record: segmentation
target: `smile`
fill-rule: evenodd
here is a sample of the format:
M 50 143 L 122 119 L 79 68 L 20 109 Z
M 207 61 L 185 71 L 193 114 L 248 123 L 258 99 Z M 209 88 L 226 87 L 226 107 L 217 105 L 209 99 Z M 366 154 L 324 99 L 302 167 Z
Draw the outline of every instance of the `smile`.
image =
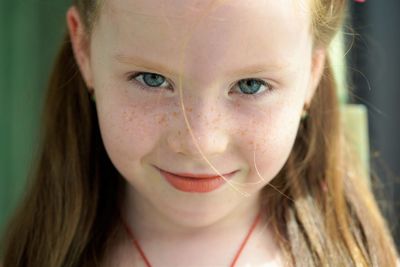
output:
M 217 189 L 227 182 L 225 180 L 222 176 L 201 175 L 187 174 L 178 174 L 167 172 L 163 170 L 159 169 L 161 175 L 165 178 L 167 182 L 175 188 L 179 190 L 184 192 L 201 193 L 205 193 L 213 191 Z M 227 179 L 231 179 L 237 171 L 235 171 L 227 174 L 221 174 Z

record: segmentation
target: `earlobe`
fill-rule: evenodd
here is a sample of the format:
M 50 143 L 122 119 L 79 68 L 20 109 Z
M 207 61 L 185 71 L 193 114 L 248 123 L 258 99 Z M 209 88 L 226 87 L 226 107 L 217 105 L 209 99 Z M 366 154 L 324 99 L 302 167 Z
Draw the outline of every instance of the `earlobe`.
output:
M 313 97 L 322 77 L 325 68 L 326 50 L 321 48 L 318 48 L 313 51 L 312 61 L 311 78 L 310 80 L 308 93 L 306 99 L 306 104 L 310 104 Z
M 71 6 L 68 10 L 66 14 L 66 19 L 73 50 L 75 59 L 79 68 L 83 78 L 88 88 L 92 88 L 93 87 L 89 56 L 89 48 L 83 23 L 80 18 L 79 12 L 75 6 Z

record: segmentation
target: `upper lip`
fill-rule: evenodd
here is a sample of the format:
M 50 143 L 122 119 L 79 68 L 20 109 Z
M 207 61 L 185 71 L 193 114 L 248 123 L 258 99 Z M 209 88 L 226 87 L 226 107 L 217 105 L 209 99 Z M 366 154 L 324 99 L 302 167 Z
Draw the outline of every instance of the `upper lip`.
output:
M 167 171 L 159 168 L 156 169 L 160 169 L 158 170 L 165 172 L 178 176 L 193 178 L 212 178 L 219 177 L 219 175 L 213 174 L 206 174 L 202 173 L 196 174 L 184 172 L 180 173 Z M 231 172 L 225 173 L 221 173 L 221 175 L 226 176 L 224 175 L 229 175 L 237 171 L 233 171 Z

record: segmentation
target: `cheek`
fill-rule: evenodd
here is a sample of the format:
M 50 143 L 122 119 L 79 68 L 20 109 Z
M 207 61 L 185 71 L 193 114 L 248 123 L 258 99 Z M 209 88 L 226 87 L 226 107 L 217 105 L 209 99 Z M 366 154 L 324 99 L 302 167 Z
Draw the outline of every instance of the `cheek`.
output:
M 165 128 L 166 121 L 162 114 L 153 113 L 150 106 L 143 105 L 129 105 L 120 104 L 116 105 L 108 105 L 98 110 L 99 121 L 101 134 L 105 148 L 111 160 L 116 167 L 126 178 L 132 175 L 131 171 L 136 165 L 140 164 L 140 160 L 151 153 L 159 139 L 162 128 Z
M 294 108 L 287 109 L 281 108 L 265 113 L 269 115 L 260 116 L 256 119 L 251 120 L 241 131 L 242 145 L 242 151 L 245 151 L 247 161 L 249 165 L 249 179 L 253 181 L 259 181 L 261 174 L 266 183 L 273 179 L 283 166 L 291 152 L 299 126 L 298 109 Z

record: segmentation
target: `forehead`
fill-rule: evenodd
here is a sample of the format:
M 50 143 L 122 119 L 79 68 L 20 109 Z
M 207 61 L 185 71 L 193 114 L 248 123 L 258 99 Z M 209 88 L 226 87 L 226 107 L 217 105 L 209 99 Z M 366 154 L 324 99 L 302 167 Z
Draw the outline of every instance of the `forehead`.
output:
M 277 16 L 289 16 L 298 15 L 308 17 L 309 0 L 282 0 L 278 1 L 274 0 L 167 0 L 169 1 L 161 0 L 103 0 L 104 11 L 111 13 L 130 15 L 134 14 L 139 15 L 161 17 L 167 17 L 171 19 L 184 19 L 197 18 L 197 15 L 206 13 L 218 20 L 222 20 L 229 19 L 230 15 L 237 15 L 238 11 L 242 16 L 249 12 L 253 15 L 257 13 L 264 14 L 270 16 L 274 12 Z
M 260 52 L 265 56 L 264 60 L 280 57 L 291 57 L 298 51 L 295 47 L 306 45 L 310 38 L 310 20 L 308 0 L 222 0 L 218 1 L 202 0 L 105 0 L 98 25 L 107 37 L 108 44 L 119 53 L 134 53 L 138 50 L 142 53 L 153 53 L 155 60 L 172 60 L 168 55 L 178 55 L 184 50 L 186 55 L 194 62 L 201 63 L 205 61 L 209 62 L 211 58 L 229 58 L 230 62 L 235 60 L 239 62 L 245 58 L 260 58 Z
M 105 0 L 101 13 L 111 19 L 115 24 L 122 23 L 127 27 L 144 26 L 139 24 L 144 23 L 149 27 L 156 26 L 176 32 L 177 34 L 186 32 L 198 23 L 210 26 L 214 26 L 229 25 L 233 28 L 243 28 L 251 22 L 260 30 L 271 30 L 278 24 L 283 28 L 287 27 L 291 28 L 295 31 L 307 25 L 310 25 L 310 10 L 308 0 L 196 0 L 116 0 Z

